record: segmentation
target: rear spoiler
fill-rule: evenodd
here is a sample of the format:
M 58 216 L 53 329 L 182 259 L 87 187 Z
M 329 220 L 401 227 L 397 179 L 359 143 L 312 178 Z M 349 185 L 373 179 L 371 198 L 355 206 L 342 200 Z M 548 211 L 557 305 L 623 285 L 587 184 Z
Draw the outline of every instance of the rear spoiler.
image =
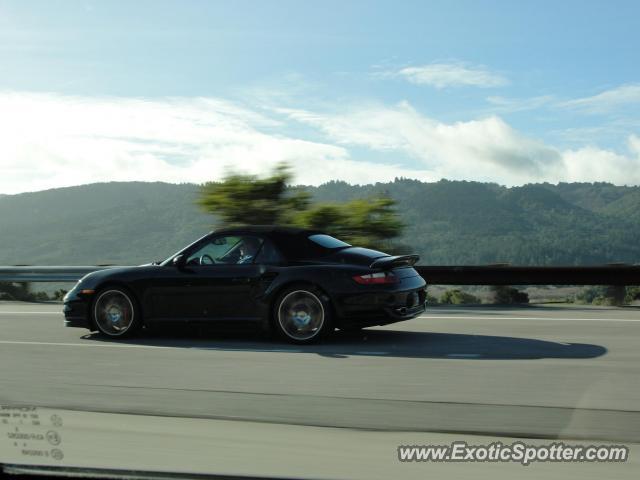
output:
M 419 260 L 419 255 L 416 254 L 412 255 L 390 256 L 380 258 L 375 260 L 370 266 L 371 269 L 376 269 L 389 270 L 397 267 L 412 266 Z

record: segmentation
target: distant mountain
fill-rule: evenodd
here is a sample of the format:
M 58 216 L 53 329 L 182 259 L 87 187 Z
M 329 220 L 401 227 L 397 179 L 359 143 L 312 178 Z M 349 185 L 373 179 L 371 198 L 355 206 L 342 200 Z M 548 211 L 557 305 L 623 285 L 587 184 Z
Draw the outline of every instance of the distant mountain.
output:
M 355 187 L 343 182 L 331 182 L 318 187 L 306 187 L 317 201 L 341 201 L 385 193 L 398 200 L 398 209 L 407 226 L 400 242 L 421 255 L 421 263 L 438 264 L 476 264 L 499 263 L 552 265 L 570 264 L 640 263 L 640 187 L 623 187 L 602 183 L 533 184 L 510 188 L 487 183 L 442 180 L 433 184 L 398 178 L 393 182 Z M 125 183 L 104 183 L 13 195 L 0 195 L 0 264 L 138 264 L 164 258 L 212 229 L 216 219 L 201 212 L 195 205 L 198 187 L 192 184 L 179 184 L 129 182 Z
M 435 183 L 427 183 L 411 180 L 397 180 L 390 183 L 367 186 L 351 186 L 342 182 L 332 182 L 313 190 L 318 200 L 340 200 L 370 195 L 376 192 L 386 192 L 399 202 L 399 208 L 407 225 L 402 241 L 412 246 L 421 256 L 423 264 L 470 264 L 505 263 L 531 265 L 579 265 L 621 262 L 640 263 L 640 187 L 620 187 L 608 184 L 579 183 L 554 185 L 546 184 L 533 184 L 511 188 L 485 183 L 443 180 Z
M 198 187 L 190 184 L 179 185 L 159 183 L 128 182 L 124 183 L 103 183 L 14 195 L 0 198 L 0 264 L 67 264 L 71 265 L 104 263 L 127 264 L 143 263 L 168 257 L 182 246 L 211 230 L 213 219 L 196 208 L 194 204 Z

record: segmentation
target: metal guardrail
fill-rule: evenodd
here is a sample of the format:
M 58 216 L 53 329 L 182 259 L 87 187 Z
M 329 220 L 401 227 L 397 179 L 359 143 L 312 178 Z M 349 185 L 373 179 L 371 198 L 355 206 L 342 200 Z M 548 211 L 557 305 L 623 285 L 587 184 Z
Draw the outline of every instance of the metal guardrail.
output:
M 116 266 L 0 266 L 0 281 L 9 282 L 75 282 L 87 274 L 92 272 L 109 268 L 113 268 Z
M 620 286 L 631 285 L 640 285 L 640 265 L 571 266 L 532 266 L 490 265 L 488 266 L 418 266 L 414 267 L 429 284 L 454 285 L 616 285 Z
M 522 266 L 500 265 L 474 266 L 427 266 L 415 265 L 416 270 L 431 284 L 450 285 L 640 285 L 640 265 L 570 266 Z M 74 282 L 90 272 L 117 267 L 115 266 L 0 266 L 0 281 L 11 282 Z

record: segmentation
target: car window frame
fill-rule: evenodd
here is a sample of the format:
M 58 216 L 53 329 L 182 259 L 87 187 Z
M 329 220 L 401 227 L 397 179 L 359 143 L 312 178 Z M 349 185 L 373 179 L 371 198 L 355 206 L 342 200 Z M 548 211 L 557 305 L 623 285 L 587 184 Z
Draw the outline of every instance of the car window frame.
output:
M 199 265 L 189 265 L 189 267 L 221 267 L 236 266 L 259 265 L 273 265 L 275 266 L 285 264 L 286 258 L 273 240 L 267 236 L 258 234 L 250 233 L 221 234 L 208 236 L 195 243 L 189 248 L 182 253 L 185 257 L 186 260 L 205 245 L 212 242 L 217 238 L 232 237 L 238 237 L 242 238 L 247 237 L 252 237 L 262 241 L 258 250 L 257 250 L 250 263 L 222 263 Z M 277 263 L 273 263 L 257 262 L 255 261 L 259 256 L 263 250 L 264 245 L 268 240 L 280 259 Z
M 241 234 L 229 234 L 231 233 L 224 234 L 220 233 L 207 236 L 200 241 L 194 244 L 189 248 L 185 250 L 182 254 L 185 258 L 185 261 L 188 262 L 189 258 L 196 252 L 207 244 L 212 243 L 215 239 L 219 238 L 232 237 L 241 237 L 255 236 L 250 234 L 245 235 Z M 251 265 L 249 264 L 225 263 L 213 263 L 215 264 L 210 264 L 186 265 L 189 267 L 225 267 L 237 265 Z
M 255 235 L 263 240 L 263 241 L 260 247 L 254 256 L 252 264 L 256 265 L 275 266 L 280 266 L 286 263 L 287 257 L 285 256 L 277 245 L 275 241 L 267 236 L 261 235 Z M 266 242 L 269 242 L 271 246 L 277 254 L 279 258 L 278 263 L 255 262 L 255 261 L 263 251 Z

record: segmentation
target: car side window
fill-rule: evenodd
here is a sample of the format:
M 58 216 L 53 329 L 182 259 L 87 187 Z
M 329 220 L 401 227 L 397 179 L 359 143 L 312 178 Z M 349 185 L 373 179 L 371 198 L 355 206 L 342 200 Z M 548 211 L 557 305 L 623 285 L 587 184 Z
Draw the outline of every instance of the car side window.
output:
M 258 237 L 252 236 L 239 236 L 222 236 L 209 239 L 193 251 L 187 259 L 187 265 L 198 265 L 202 266 L 213 265 L 220 265 L 249 264 L 254 263 L 255 258 L 261 248 L 263 240 Z
M 262 246 L 255 259 L 254 263 L 262 264 L 267 265 L 277 265 L 283 263 L 283 257 L 276 248 L 271 241 L 264 239 Z

